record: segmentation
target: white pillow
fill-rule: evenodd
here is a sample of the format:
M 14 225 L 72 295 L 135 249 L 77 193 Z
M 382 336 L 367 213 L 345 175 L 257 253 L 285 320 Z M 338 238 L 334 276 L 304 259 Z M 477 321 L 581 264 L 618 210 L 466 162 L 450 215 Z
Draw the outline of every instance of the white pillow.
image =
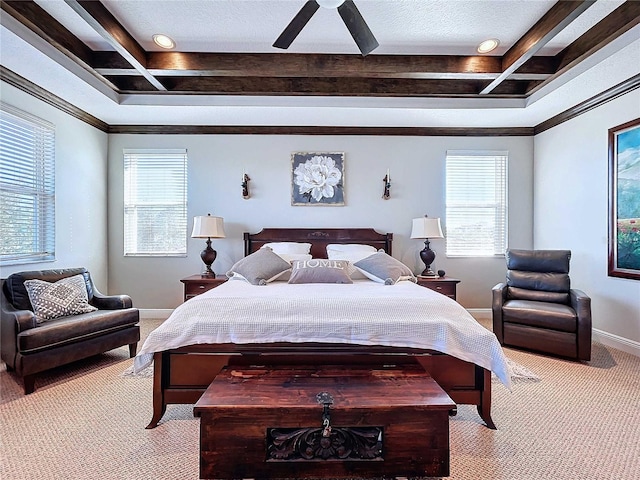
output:
M 348 271 L 352 279 L 365 279 L 367 277 L 354 267 L 353 264 L 369 256 L 374 254 L 377 250 L 373 247 L 369 245 L 355 244 L 330 244 L 326 246 L 327 258 L 331 260 L 345 260 L 349 262 Z
M 301 254 L 289 253 L 291 254 L 283 253 L 275 253 L 280 257 L 291 264 L 293 267 L 293 263 L 298 260 L 303 261 L 307 261 L 312 259 L 312 254 Z M 283 281 L 289 281 L 290 276 L 292 271 L 288 271 L 279 276 L 274 280 Z
M 299 260 L 303 261 L 312 259 L 312 255 L 311 254 L 289 253 L 283 253 L 273 252 L 275 253 L 286 261 L 292 264 L 294 261 Z
M 267 243 L 260 248 L 268 247 L 276 254 L 310 254 L 311 243 L 287 242 L 270 242 L 272 243 Z

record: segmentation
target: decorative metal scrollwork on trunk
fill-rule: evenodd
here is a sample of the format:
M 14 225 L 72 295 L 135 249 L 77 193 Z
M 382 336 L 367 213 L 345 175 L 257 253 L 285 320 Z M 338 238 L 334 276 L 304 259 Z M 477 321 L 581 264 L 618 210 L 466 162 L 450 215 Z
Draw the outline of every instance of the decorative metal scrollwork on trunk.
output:
M 298 460 L 307 460 L 311 461 L 336 459 L 343 460 L 382 460 L 383 427 L 332 427 L 327 437 L 325 427 L 299 428 L 271 428 L 267 430 L 267 460 L 289 461 Z

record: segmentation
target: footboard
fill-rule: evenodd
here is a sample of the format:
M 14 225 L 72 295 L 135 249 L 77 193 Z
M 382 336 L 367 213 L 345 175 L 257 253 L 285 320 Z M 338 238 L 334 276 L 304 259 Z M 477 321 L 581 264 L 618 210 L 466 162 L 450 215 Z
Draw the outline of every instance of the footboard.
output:
M 221 344 L 217 345 L 196 345 L 154 354 L 153 416 L 146 429 L 157 427 L 169 404 L 195 404 L 222 368 L 228 365 L 319 365 L 399 365 L 418 362 L 456 403 L 476 405 L 480 416 L 489 428 L 496 429 L 491 417 L 491 373 L 479 366 L 439 352 L 385 347 L 359 347 L 340 345 L 307 345 L 290 344 L 244 345 Z

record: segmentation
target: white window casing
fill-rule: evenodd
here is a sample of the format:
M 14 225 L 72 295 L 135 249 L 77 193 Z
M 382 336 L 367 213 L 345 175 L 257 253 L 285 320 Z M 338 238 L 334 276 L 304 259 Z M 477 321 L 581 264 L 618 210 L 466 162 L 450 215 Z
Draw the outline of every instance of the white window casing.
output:
M 0 239 L 0 265 L 12 265 L 55 261 L 55 125 L 0 101 Z
M 507 245 L 507 189 L 508 151 L 446 151 L 446 255 L 451 257 L 458 256 L 478 257 L 504 255 Z
M 187 251 L 187 149 L 165 149 L 159 150 L 143 149 L 124 149 L 124 256 L 186 256 Z

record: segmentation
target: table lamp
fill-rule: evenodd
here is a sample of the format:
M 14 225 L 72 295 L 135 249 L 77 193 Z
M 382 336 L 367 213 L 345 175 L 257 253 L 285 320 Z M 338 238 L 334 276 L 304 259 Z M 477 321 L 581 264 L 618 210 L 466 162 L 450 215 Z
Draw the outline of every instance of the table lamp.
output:
M 436 255 L 434 251 L 430 249 L 429 238 L 444 238 L 440 223 L 440 218 L 430 218 L 425 215 L 424 217 L 413 219 L 412 224 L 412 229 L 410 238 L 414 238 L 425 239 L 425 245 L 424 249 L 420 251 L 420 256 L 426 268 L 424 270 L 420 275 L 427 277 L 433 277 L 437 276 L 431 267 Z
M 194 223 L 191 238 L 207 238 L 206 244 L 206 248 L 202 251 L 200 255 L 206 267 L 205 272 L 201 275 L 216 277 L 211 267 L 218 253 L 211 247 L 211 238 L 225 238 L 224 226 L 224 222 L 222 217 L 211 216 L 209 213 L 207 216 L 198 216 L 194 217 Z

